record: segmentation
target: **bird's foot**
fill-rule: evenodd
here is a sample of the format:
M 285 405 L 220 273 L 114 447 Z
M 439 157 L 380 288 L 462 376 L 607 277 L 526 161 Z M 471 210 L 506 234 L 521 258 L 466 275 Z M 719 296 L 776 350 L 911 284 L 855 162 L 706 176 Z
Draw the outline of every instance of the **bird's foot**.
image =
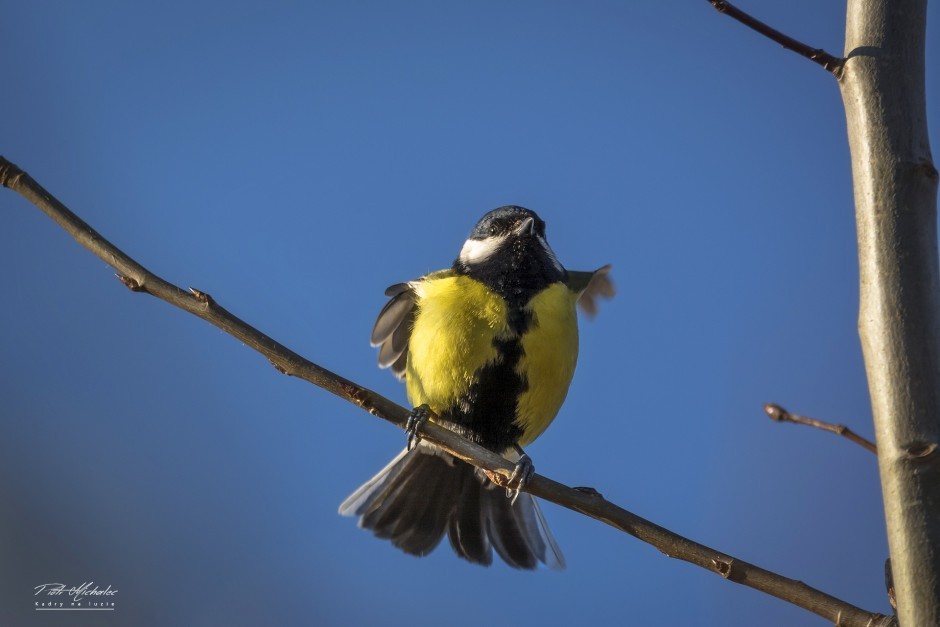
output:
M 424 424 L 429 420 L 431 413 L 430 407 L 426 404 L 424 404 L 414 408 L 407 421 L 405 429 L 407 434 L 407 450 L 410 451 L 420 442 L 421 438 L 420 431 Z
M 511 499 L 511 505 L 514 505 L 522 490 L 527 484 L 534 474 L 534 465 L 530 457 L 523 452 L 516 464 L 506 488 L 506 496 Z

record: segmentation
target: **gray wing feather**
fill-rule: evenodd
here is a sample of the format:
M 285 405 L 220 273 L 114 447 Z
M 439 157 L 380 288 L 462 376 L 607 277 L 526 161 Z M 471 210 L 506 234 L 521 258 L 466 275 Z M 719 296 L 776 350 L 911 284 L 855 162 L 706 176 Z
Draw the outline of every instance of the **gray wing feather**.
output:
M 402 354 L 402 350 L 396 350 L 393 342 L 390 337 L 381 344 L 378 356 L 378 363 L 380 368 L 387 368 L 396 362 Z
M 386 296 L 391 298 L 411 289 L 410 285 L 406 282 L 407 283 L 400 283 L 389 286 L 384 292 Z
M 394 374 L 399 378 L 403 378 L 407 361 L 407 348 L 416 313 L 416 296 L 409 283 L 401 283 L 390 286 L 385 293 L 391 298 L 379 314 L 371 335 L 371 345 L 379 346 L 378 363 L 381 368 L 391 367 Z
M 404 378 L 407 364 L 407 351 L 403 351 L 395 363 L 392 364 L 391 368 L 396 377 L 400 379 Z
M 590 317 L 596 315 L 598 308 L 597 299 L 601 297 L 607 299 L 612 298 L 616 292 L 615 286 L 609 275 L 612 266 L 608 264 L 592 272 L 576 271 L 568 271 L 567 285 L 571 290 L 580 294 L 578 304 L 584 313 Z
M 415 294 L 408 289 L 394 295 L 383 308 L 378 316 L 372 332 L 370 341 L 373 346 L 379 346 L 388 339 L 408 316 L 415 303 Z

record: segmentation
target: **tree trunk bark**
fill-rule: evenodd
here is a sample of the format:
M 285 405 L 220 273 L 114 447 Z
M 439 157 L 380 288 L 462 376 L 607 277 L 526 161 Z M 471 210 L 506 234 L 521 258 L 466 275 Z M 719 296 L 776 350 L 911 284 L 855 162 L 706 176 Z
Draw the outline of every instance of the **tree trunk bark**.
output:
M 940 625 L 940 376 L 940 275 L 937 240 L 937 171 L 932 162 L 926 125 L 925 60 L 926 0 L 848 0 L 844 74 L 840 82 L 846 112 L 853 171 L 859 251 L 860 293 L 859 327 L 873 411 L 887 527 L 900 622 L 905 627 Z

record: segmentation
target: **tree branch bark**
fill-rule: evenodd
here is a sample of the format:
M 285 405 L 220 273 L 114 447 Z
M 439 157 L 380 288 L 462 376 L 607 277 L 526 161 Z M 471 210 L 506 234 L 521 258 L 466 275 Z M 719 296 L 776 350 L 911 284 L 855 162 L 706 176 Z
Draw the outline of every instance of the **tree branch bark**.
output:
M 777 404 L 769 403 L 764 405 L 764 412 L 773 420 L 779 422 L 789 422 L 813 427 L 839 435 L 863 447 L 877 455 L 877 448 L 875 444 L 859 435 L 844 425 L 833 424 L 797 414 L 791 413 Z
M 940 369 L 940 278 L 938 258 L 936 201 L 938 174 L 931 157 L 926 121 L 925 60 L 926 0 L 848 0 L 845 52 L 847 59 L 840 85 L 845 106 L 853 172 L 859 254 L 860 286 L 859 328 L 871 398 L 893 575 L 901 624 L 911 627 L 940 624 Z
M 265 356 L 280 372 L 306 380 L 361 407 L 370 413 L 403 428 L 410 411 L 369 390 L 307 360 L 230 313 L 207 294 L 192 288 L 187 292 L 153 274 L 104 238 L 15 165 L 0 156 L 0 184 L 20 194 L 53 219 L 82 245 L 119 272 L 120 280 L 133 291 L 148 293 L 211 323 Z M 596 491 L 570 488 L 536 473 L 524 489 L 531 494 L 596 519 L 654 546 L 668 556 L 686 561 L 740 584 L 761 591 L 808 610 L 841 626 L 873 627 L 895 625 L 894 617 L 866 611 L 802 583 L 785 577 L 688 539 L 640 517 L 606 500 Z M 506 459 L 430 421 L 422 429 L 422 436 L 463 460 L 503 478 L 503 486 L 515 467 Z
M 778 43 L 784 47 L 816 63 L 837 77 L 841 77 L 842 70 L 845 60 L 834 56 L 821 49 L 817 49 L 786 35 L 755 18 L 724 0 L 708 0 L 713 7 L 718 11 L 729 16 L 768 38 Z

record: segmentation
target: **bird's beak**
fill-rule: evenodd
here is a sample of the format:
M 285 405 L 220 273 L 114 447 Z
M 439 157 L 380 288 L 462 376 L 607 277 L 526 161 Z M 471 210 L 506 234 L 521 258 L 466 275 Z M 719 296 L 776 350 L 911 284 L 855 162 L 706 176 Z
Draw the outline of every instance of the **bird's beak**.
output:
M 518 225 L 514 231 L 516 235 L 535 235 L 535 223 L 533 217 L 526 218 Z

